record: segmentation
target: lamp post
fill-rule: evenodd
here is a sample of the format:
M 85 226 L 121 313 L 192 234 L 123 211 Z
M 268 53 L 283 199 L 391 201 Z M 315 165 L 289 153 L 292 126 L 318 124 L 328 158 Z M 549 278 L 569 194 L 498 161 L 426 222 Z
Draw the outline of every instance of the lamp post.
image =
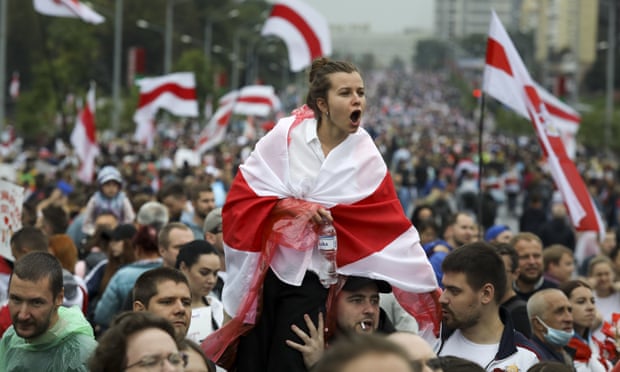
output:
M 614 74 L 616 34 L 615 36 L 616 11 L 615 0 L 608 0 L 609 10 L 608 12 L 609 16 L 608 31 L 607 50 L 606 73 L 606 94 L 605 117 L 604 140 L 604 147 L 607 152 L 609 149 L 609 143 L 611 136 L 611 126 L 613 119 L 613 109 L 614 105 L 613 101 L 614 89 Z
M 0 132 L 4 129 L 5 113 L 6 82 L 5 75 L 6 77 L 6 54 L 7 32 L 7 4 L 8 0 L 0 0 Z
M 123 5 L 123 0 L 116 0 L 115 7 L 114 41 L 113 72 L 113 88 L 112 94 L 113 96 L 112 101 L 113 105 L 112 114 L 112 127 L 115 133 L 118 133 L 120 126 L 120 114 L 121 106 L 120 102 L 121 68 L 121 59 L 122 53 L 121 49 L 122 45 L 122 27 Z
M 205 24 L 204 35 L 204 54 L 206 58 L 209 62 L 211 61 L 212 43 L 213 39 L 212 35 L 213 31 L 213 22 L 219 21 L 227 19 L 231 19 L 235 18 L 239 16 L 240 12 L 237 8 L 229 10 L 225 17 L 211 17 L 207 16 Z
M 167 0 L 166 6 L 165 19 L 164 45 L 164 74 L 168 74 L 171 70 L 172 52 L 172 40 L 174 16 L 173 9 L 174 4 L 174 0 Z

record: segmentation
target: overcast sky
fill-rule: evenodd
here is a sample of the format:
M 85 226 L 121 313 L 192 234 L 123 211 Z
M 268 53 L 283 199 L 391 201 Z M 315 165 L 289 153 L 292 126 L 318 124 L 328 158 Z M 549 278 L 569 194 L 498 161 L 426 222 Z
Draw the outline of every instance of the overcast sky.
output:
M 370 23 L 372 32 L 398 32 L 408 28 L 421 29 L 431 31 L 433 27 L 434 17 L 434 0 L 304 0 L 326 17 L 330 25 L 337 24 L 341 25 Z

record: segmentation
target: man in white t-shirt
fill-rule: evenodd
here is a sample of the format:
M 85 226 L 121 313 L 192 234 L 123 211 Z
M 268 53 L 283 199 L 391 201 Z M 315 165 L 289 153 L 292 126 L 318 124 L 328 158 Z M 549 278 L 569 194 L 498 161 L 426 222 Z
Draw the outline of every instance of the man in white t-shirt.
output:
M 443 277 L 442 282 L 445 289 L 439 300 L 442 306 L 442 329 L 440 339 L 436 346 L 436 352 L 438 356 L 452 355 L 473 361 L 490 372 L 498 368 L 504 370 L 517 367 L 519 371 L 524 371 L 539 361 L 537 355 L 528 349 L 529 343 L 522 334 L 514 330 L 511 319 L 506 310 L 499 307 L 506 288 L 506 274 L 503 261 L 493 246 L 484 242 L 475 242 L 463 246 L 447 255 L 442 264 Z

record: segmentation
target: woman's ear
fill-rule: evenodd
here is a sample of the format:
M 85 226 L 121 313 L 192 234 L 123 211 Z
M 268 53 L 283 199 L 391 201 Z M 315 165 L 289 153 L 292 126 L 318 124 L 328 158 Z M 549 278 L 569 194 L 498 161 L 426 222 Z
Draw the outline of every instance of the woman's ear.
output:
M 316 101 L 318 107 L 322 114 L 326 114 L 329 110 L 326 100 L 322 98 L 318 98 Z

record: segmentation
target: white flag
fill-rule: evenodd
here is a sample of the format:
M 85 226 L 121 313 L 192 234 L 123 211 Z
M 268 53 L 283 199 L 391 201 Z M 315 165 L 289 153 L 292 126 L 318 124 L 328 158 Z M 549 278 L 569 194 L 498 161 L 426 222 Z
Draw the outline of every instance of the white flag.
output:
M 77 117 L 76 123 L 71 135 L 70 141 L 74 148 L 76 154 L 80 160 L 80 167 L 78 171 L 78 178 L 83 182 L 88 184 L 92 183 L 95 172 L 95 160 L 99 153 L 99 148 L 96 139 L 95 106 L 95 88 L 93 84 L 87 93 L 85 105 L 79 113 Z
M 289 64 L 291 71 L 300 71 L 311 64 L 313 60 L 319 57 L 331 55 L 332 51 L 331 37 L 327 20 L 324 16 L 301 0 L 279 0 L 273 5 L 272 10 L 263 27 L 262 36 L 273 35 L 282 39 L 287 46 L 289 59 Z
M 149 78 L 142 78 L 136 82 L 140 89 L 140 95 L 138 107 L 133 117 L 137 125 L 137 129 L 133 137 L 138 141 L 144 143 L 151 147 L 155 132 L 154 119 L 159 109 L 163 109 L 177 116 L 186 117 L 198 117 L 198 104 L 196 98 L 195 81 L 194 73 L 188 72 L 180 72 L 157 77 Z
M 34 9 L 39 13 L 51 16 L 76 18 L 80 18 L 87 23 L 98 24 L 105 22 L 105 18 L 86 5 L 77 0 L 34 0 Z

